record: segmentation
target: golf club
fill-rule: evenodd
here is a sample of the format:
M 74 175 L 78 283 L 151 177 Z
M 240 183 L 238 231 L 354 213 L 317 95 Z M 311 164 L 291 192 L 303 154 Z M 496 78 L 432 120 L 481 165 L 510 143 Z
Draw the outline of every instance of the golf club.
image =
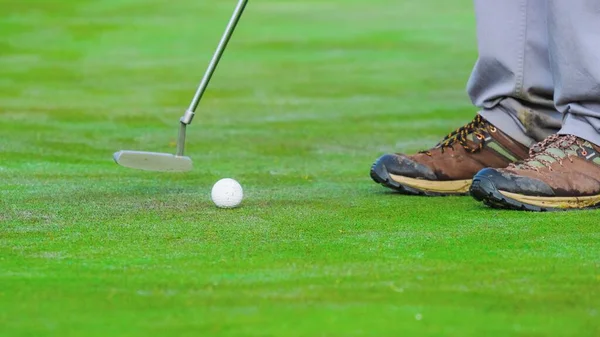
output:
M 116 163 L 125 167 L 150 171 L 175 172 L 191 171 L 193 165 L 190 157 L 184 156 L 184 152 L 186 136 L 186 127 L 191 124 L 197 107 L 223 54 L 226 47 L 240 19 L 248 1 L 249 0 L 240 0 L 237 5 L 210 63 L 188 109 L 180 119 L 176 154 L 150 152 L 123 150 L 116 152 L 113 156 Z

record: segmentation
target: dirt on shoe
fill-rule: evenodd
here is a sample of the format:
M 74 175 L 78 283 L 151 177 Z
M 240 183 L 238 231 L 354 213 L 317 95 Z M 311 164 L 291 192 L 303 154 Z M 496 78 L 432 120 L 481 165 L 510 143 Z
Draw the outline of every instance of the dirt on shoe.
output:
M 552 135 L 542 142 L 532 147 L 529 158 L 523 161 L 511 165 L 504 169 L 484 169 L 474 177 L 471 192 L 474 198 L 492 207 L 499 208 L 538 211 L 549 211 L 600 208 L 600 147 L 573 135 Z
M 514 162 L 524 159 L 528 157 L 528 148 L 511 138 L 478 114 L 473 121 L 451 133 L 432 149 L 412 155 L 406 155 L 398 153 L 382 155 L 373 165 L 370 172 L 372 179 L 376 182 L 401 193 L 407 194 L 437 196 L 442 195 L 463 195 L 468 194 L 474 175 L 485 167 L 503 168 Z

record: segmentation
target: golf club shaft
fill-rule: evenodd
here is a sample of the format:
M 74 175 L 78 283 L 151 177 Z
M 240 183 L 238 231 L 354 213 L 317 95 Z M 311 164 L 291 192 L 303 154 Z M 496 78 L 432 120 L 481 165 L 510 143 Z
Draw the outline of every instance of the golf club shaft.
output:
M 180 122 L 177 144 L 177 149 L 176 156 L 183 156 L 184 154 L 185 143 L 186 135 L 186 128 L 187 124 Z
M 196 109 L 208 85 L 229 41 L 240 19 L 248 1 L 249 0 L 240 0 L 237 5 L 218 46 L 199 86 L 188 109 L 180 120 L 182 124 L 190 125 L 191 123 Z

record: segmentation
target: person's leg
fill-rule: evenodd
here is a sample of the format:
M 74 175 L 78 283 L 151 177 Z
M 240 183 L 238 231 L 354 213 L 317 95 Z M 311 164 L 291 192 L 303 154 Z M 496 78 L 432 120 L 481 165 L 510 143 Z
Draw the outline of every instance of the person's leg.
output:
M 549 7 L 550 56 L 555 85 L 555 103 L 558 110 L 565 114 L 563 126 L 559 134 L 572 134 L 598 145 L 600 145 L 600 2 L 596 0 L 549 0 Z
M 450 134 L 434 148 L 411 155 L 395 153 L 380 156 L 371 167 L 370 174 L 374 181 L 394 190 L 406 194 L 445 195 L 460 195 L 468 193 L 474 174 L 487 167 L 500 168 L 527 157 L 529 145 L 560 129 L 560 114 L 554 109 L 552 100 L 553 92 L 546 43 L 545 0 L 505 0 L 499 1 L 475 0 L 479 49 L 479 58 L 469 81 L 468 90 L 474 104 L 480 108 L 480 114 L 470 123 Z
M 561 125 L 561 117 L 554 107 L 553 98 L 553 83 L 548 52 L 548 33 L 547 29 L 546 0 L 505 0 L 501 1 L 475 0 L 479 57 L 471 75 L 467 88 L 473 104 L 481 109 L 480 115 L 515 139 L 528 146 L 558 131 Z
M 549 51 L 555 88 L 554 100 L 558 110 L 564 113 L 563 125 L 560 131 L 532 148 L 533 152 L 529 159 L 504 169 L 485 169 L 475 175 L 470 191 L 474 198 L 494 207 L 533 210 L 554 210 L 600 208 L 600 2 L 596 0 L 548 0 Z

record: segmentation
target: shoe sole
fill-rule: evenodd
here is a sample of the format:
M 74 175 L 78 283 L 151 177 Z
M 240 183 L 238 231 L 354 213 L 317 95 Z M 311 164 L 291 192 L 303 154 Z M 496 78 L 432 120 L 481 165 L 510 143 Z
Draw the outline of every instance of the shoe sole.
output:
M 421 179 L 416 179 L 398 175 L 390 174 L 384 164 L 377 160 L 371 168 L 370 175 L 373 181 L 386 187 L 403 194 L 414 195 L 437 196 L 463 196 L 468 195 L 471 184 L 471 180 L 448 181 L 433 181 Z
M 477 200 L 492 208 L 500 209 L 521 210 L 536 212 L 546 212 L 576 210 L 588 210 L 600 208 L 600 195 L 587 197 L 537 197 L 522 195 L 498 190 L 492 181 L 488 178 L 476 176 L 473 180 L 470 190 L 470 194 Z

